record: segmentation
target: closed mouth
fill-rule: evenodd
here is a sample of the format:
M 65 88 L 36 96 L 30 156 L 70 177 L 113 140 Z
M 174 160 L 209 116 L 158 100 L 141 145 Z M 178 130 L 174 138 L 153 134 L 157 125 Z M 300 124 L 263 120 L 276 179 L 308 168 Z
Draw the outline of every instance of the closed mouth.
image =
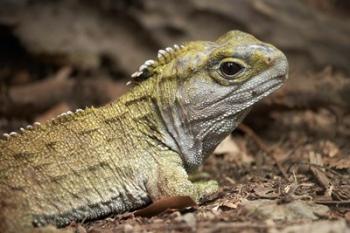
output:
M 268 92 L 272 92 L 282 86 L 283 82 L 283 81 L 287 79 L 287 75 L 283 74 L 284 75 L 278 75 L 274 77 L 264 81 L 259 84 L 260 88 L 259 89 L 255 89 L 251 91 L 251 95 L 253 96 L 257 96 L 262 95 L 266 96 L 265 93 L 268 95 L 267 91 Z
M 279 79 L 286 80 L 288 79 L 288 74 L 282 74 L 284 75 L 279 75 L 275 77 L 275 79 Z

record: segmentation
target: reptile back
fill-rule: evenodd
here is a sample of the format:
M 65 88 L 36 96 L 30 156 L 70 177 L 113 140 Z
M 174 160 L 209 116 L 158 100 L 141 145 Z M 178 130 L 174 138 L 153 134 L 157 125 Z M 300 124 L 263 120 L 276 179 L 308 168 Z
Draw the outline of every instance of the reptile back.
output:
M 142 160 L 152 161 L 141 156 L 137 152 L 139 148 L 136 143 L 130 130 L 131 123 L 127 113 L 110 106 L 99 109 L 92 108 L 74 113 L 65 114 L 45 124 L 36 124 L 28 129 L 5 140 L 0 141 L 1 158 L 0 163 L 0 184 L 1 210 L 0 221 L 4 225 L 1 229 L 6 229 L 6 225 L 17 226 L 22 230 L 29 227 L 21 226 L 20 221 L 26 225 L 42 226 L 52 224 L 61 227 L 66 225 L 73 221 L 79 221 L 99 218 L 112 213 L 121 213 L 145 205 L 150 201 L 146 191 L 145 182 L 142 171 L 148 163 Z M 127 123 L 129 128 L 124 128 Z M 144 167 L 137 166 L 139 164 Z

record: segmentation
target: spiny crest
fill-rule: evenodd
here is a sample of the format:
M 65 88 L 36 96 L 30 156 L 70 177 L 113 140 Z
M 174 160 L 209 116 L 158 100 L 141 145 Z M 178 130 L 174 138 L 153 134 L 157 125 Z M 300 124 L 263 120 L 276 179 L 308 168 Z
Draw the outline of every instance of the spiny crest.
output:
M 185 47 L 186 46 L 174 44 L 173 47 L 168 47 L 164 49 L 160 49 L 158 52 L 156 61 L 151 59 L 146 61 L 140 66 L 138 71 L 134 72 L 131 76 L 133 79 L 126 84 L 128 85 L 136 81 L 136 82 L 144 80 L 152 76 L 155 72 L 155 68 L 159 66 L 164 65 L 168 63 L 178 55 L 179 51 L 182 51 Z
M 41 123 L 37 122 L 34 122 L 33 125 L 28 125 L 24 128 L 22 127 L 20 128 L 20 132 L 18 133 L 16 132 L 4 133 L 3 136 L 5 139 L 8 139 L 12 137 L 16 137 L 20 135 L 20 134 L 34 129 L 40 127 Z
M 41 123 L 39 122 L 35 122 L 31 125 L 27 125 L 24 129 L 23 127 L 20 128 L 20 132 L 16 132 L 4 133 L 3 136 L 6 139 L 8 139 L 16 137 L 28 131 L 33 131 L 31 130 L 37 129 L 41 127 Z M 60 122 L 63 120 L 64 120 L 68 119 L 74 115 L 79 115 L 83 113 L 85 111 L 81 109 L 76 109 L 76 111 L 75 112 L 69 111 L 63 113 L 54 118 L 51 119 L 52 124 L 53 123 Z

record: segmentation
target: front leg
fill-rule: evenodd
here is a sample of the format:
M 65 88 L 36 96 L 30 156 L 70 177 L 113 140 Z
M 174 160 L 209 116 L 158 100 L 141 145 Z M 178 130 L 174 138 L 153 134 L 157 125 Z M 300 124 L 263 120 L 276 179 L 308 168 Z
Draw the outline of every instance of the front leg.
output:
M 188 196 L 192 198 L 196 203 L 199 203 L 200 199 L 205 196 L 213 193 L 218 190 L 218 185 L 216 181 L 203 181 L 194 183 L 190 181 L 179 154 L 171 151 L 164 151 L 158 156 L 160 157 L 155 158 L 157 165 L 154 169 L 151 176 L 148 181 L 147 186 L 149 193 L 151 197 L 152 201 L 156 201 L 165 197 L 176 196 Z

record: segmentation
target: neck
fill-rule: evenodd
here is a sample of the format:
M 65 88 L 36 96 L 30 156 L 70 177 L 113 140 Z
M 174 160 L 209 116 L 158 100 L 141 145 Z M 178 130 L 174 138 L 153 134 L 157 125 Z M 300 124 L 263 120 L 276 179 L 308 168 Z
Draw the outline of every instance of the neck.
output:
M 205 159 L 209 156 L 222 141 L 226 137 L 236 128 L 249 111 L 248 109 L 226 119 L 215 120 L 205 119 L 200 123 L 194 124 L 187 120 L 186 109 L 182 108 L 175 104 L 173 108 L 161 111 L 161 115 L 165 123 L 168 137 L 166 143 L 176 150 L 180 154 L 185 165 L 188 170 L 192 170 L 195 169 L 202 164 Z
M 176 91 L 181 89 L 175 79 L 170 81 L 168 78 L 167 82 L 159 82 L 155 85 L 156 101 L 155 106 L 163 126 L 164 143 L 170 148 L 180 154 L 187 170 L 191 170 L 196 168 L 203 163 L 203 160 L 214 151 L 218 144 L 234 130 L 245 116 L 249 110 L 245 110 L 222 119 L 222 118 L 207 116 L 195 121 L 191 119 L 190 103 L 184 103 L 183 96 L 180 91 Z M 166 88 L 162 85 L 167 85 Z
M 189 170 L 194 169 L 201 165 L 204 159 L 213 152 L 219 143 L 235 129 L 248 112 L 250 110 L 245 110 L 234 115 L 223 119 L 211 118 L 208 116 L 194 122 L 190 119 L 188 107 L 181 101 L 181 97 L 177 95 L 176 91 L 178 87 L 176 80 L 169 79 L 165 82 L 150 79 L 143 81 L 140 85 L 133 88 L 126 97 L 121 97 L 120 101 L 128 110 L 132 119 L 138 129 L 142 128 L 142 134 L 146 135 L 148 139 L 152 140 L 157 144 L 165 146 L 174 151 L 180 154 L 185 166 Z

